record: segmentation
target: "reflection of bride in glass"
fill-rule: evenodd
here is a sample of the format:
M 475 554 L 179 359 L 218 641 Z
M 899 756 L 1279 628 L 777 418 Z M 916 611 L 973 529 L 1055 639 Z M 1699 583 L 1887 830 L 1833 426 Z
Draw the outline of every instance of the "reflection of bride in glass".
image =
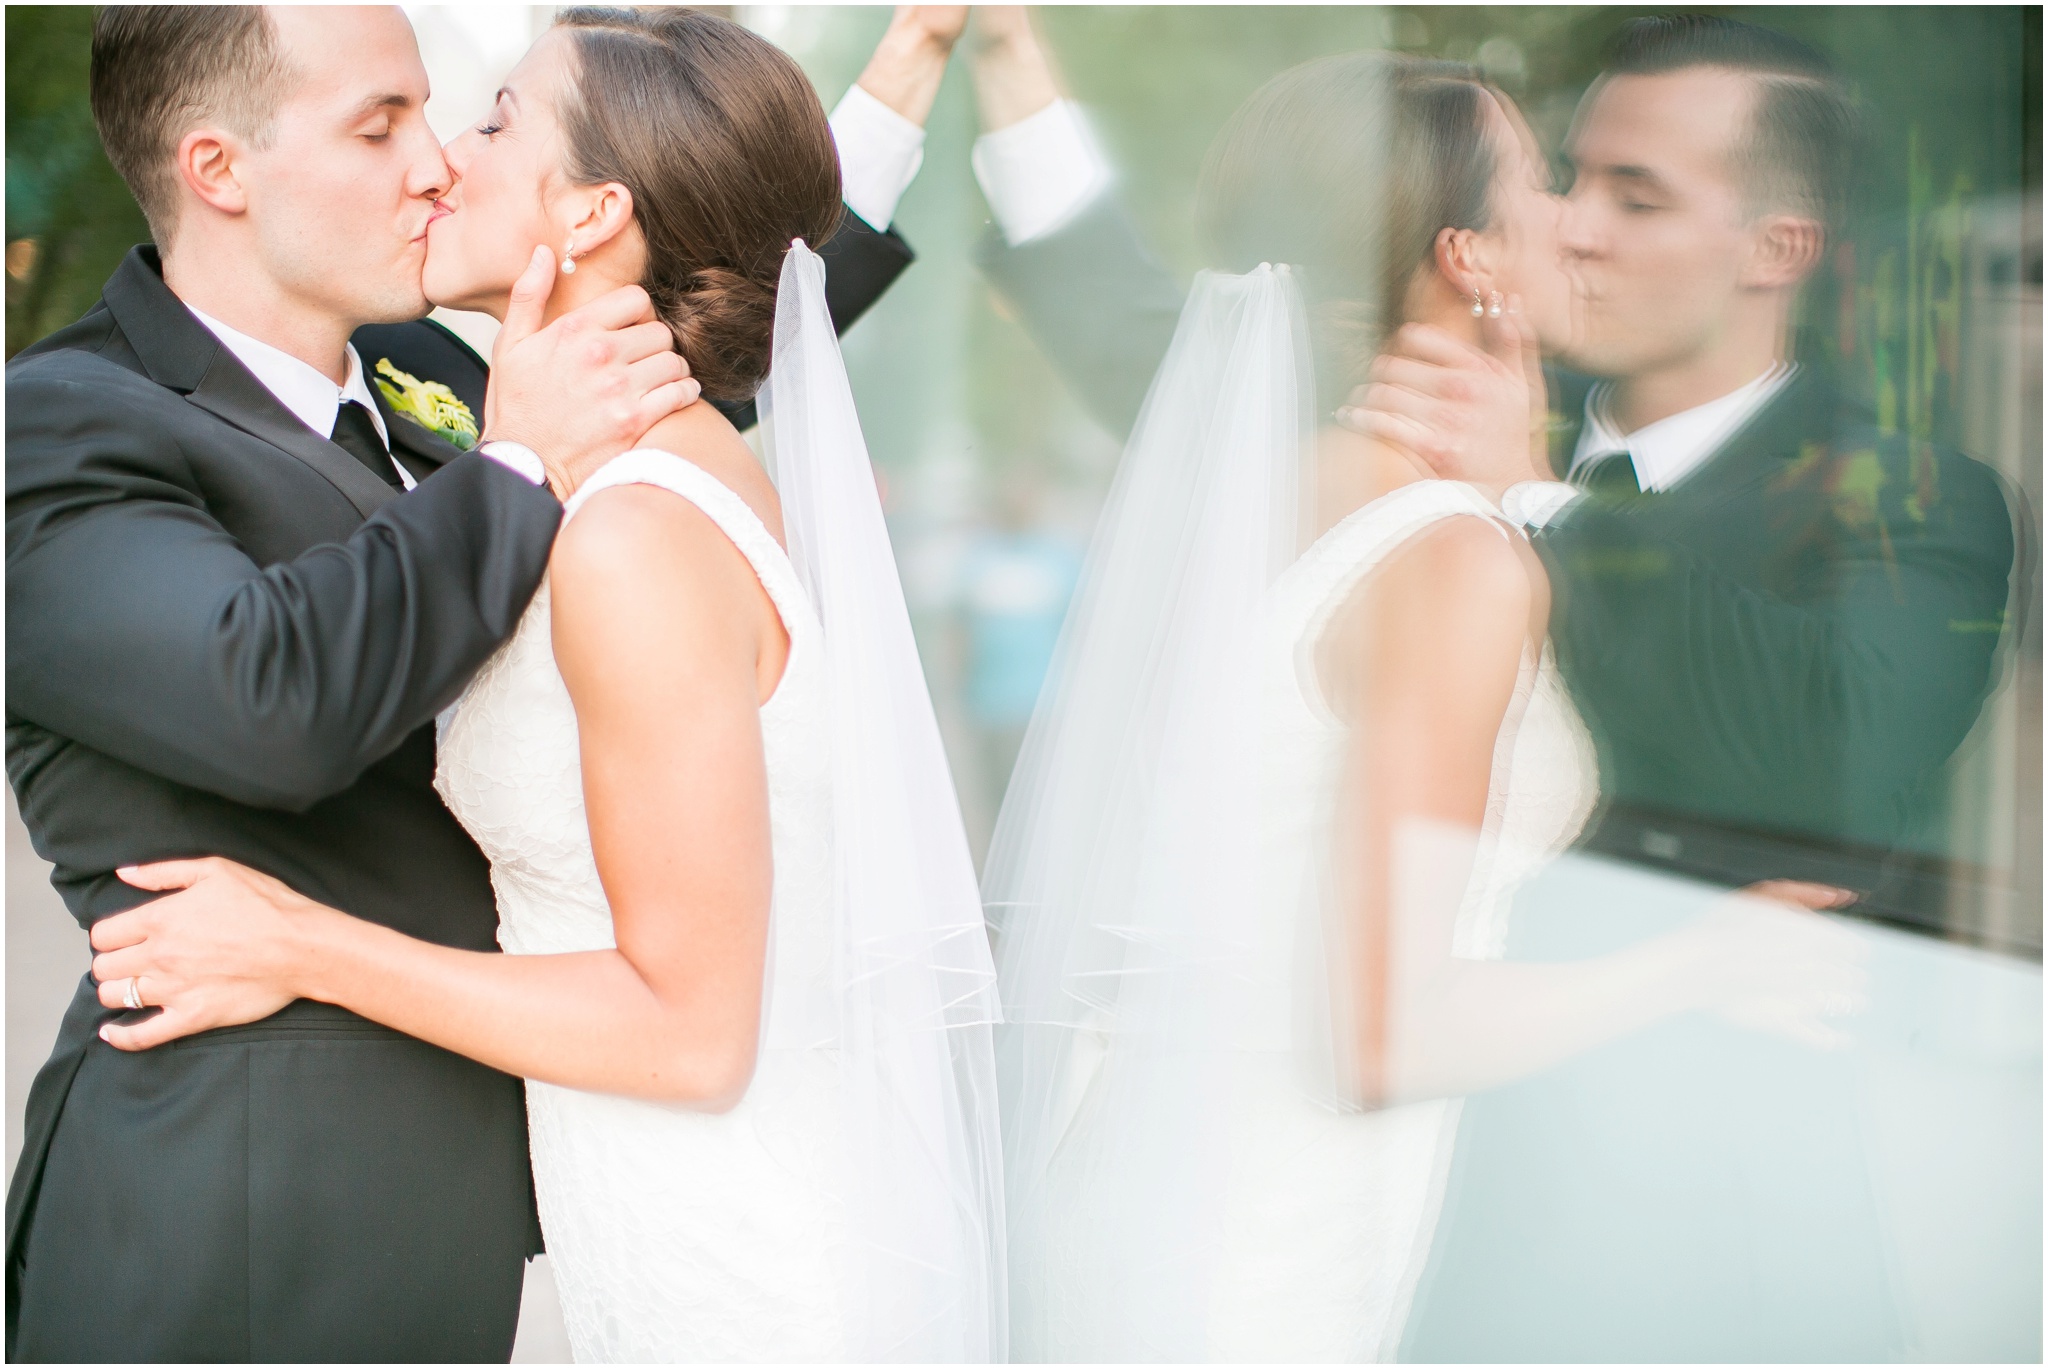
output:
M 1523 1075 L 1673 1012 L 1706 1005 L 1810 1037 L 1816 994 L 1845 986 L 1834 931 L 1750 897 L 1692 928 L 1594 961 L 1546 966 L 1501 963 L 1507 905 L 1517 883 L 1573 839 L 1595 800 L 1592 750 L 1544 645 L 1549 589 L 1541 564 L 1481 489 L 1441 480 L 1400 451 L 1316 422 L 1317 401 L 1360 383 L 1393 328 L 1417 322 L 1490 350 L 1508 421 L 1471 441 L 1540 441 L 1543 387 L 1522 359 L 1520 331 L 1561 342 L 1571 313 L 1545 164 L 1513 104 L 1463 66 L 1360 53 L 1311 63 L 1275 78 L 1232 119 L 1203 174 L 1202 226 L 1223 273 L 1199 276 L 1127 451 L 993 841 L 986 881 L 1008 1020 L 1000 1052 L 1010 1204 L 1014 1352 L 1029 1360 L 1390 1358 L 1435 1221 L 1459 1094 Z M 1726 949 L 1763 928 L 1777 990 Z M 1779 890 L 1819 904 L 1829 891 Z

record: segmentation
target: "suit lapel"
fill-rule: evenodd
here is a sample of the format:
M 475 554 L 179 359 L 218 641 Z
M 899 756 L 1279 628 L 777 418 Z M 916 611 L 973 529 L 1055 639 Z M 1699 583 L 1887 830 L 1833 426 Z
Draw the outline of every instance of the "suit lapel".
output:
M 367 518 L 400 492 L 379 478 L 349 452 L 314 433 L 286 409 L 223 347 L 200 384 L 187 398 L 190 403 L 275 446 L 314 469 L 336 487 Z
M 103 297 L 147 373 L 157 383 L 184 394 L 189 403 L 274 446 L 316 471 L 346 497 L 362 516 L 368 517 L 398 494 L 349 453 L 308 428 L 273 396 L 164 285 L 155 248 L 144 246 L 132 251 L 109 282 Z

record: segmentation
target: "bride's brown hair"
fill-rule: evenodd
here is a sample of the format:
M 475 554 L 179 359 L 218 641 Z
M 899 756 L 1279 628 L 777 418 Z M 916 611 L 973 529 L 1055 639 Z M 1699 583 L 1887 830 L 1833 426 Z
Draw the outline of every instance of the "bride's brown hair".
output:
M 806 75 L 787 54 L 739 25 L 697 10 L 578 8 L 566 10 L 557 21 L 572 36 L 579 74 L 561 109 L 567 177 L 581 185 L 616 182 L 627 187 L 648 252 L 644 286 L 708 399 L 743 400 L 753 395 L 769 369 L 777 285 L 785 251 L 795 237 L 818 249 L 834 233 L 843 214 L 837 152 L 824 111 Z
M 1410 282 L 1433 264 L 1435 241 L 1442 228 L 1488 229 L 1494 220 L 1493 191 L 1499 168 L 1486 102 L 1507 100 L 1470 65 L 1362 51 L 1314 60 L 1284 72 L 1256 91 L 1232 117 L 1212 148 L 1202 174 L 1199 201 L 1202 230 L 1215 265 L 1240 273 L 1266 260 L 1299 268 L 1324 393 L 1342 394 L 1359 379 L 1387 333 L 1400 324 Z

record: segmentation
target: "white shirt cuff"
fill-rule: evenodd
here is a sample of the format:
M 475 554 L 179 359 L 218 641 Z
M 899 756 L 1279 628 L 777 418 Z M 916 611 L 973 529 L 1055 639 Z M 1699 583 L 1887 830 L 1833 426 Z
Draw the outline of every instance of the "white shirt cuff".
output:
M 970 162 L 998 226 L 1012 248 L 1044 236 L 1064 225 L 1111 186 L 1113 175 L 1078 106 L 1062 98 L 1017 123 L 981 136 L 973 145 Z
M 1531 531 L 1543 528 L 1578 497 L 1582 492 L 1573 485 L 1555 481 L 1525 481 L 1508 487 L 1501 495 L 1501 509 L 1509 520 Z
M 924 157 L 925 131 L 856 84 L 849 89 L 829 118 L 839 156 L 843 199 L 848 207 L 874 230 L 887 231 L 901 198 L 919 171 Z

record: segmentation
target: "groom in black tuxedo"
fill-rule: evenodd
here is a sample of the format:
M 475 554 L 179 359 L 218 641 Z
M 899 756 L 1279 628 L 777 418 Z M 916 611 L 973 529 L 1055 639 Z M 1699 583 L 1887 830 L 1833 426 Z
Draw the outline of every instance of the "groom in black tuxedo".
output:
M 674 356 L 641 291 L 627 289 L 539 329 L 539 299 L 501 335 L 491 408 L 480 361 L 420 313 L 425 221 L 449 173 L 422 113 L 428 89 L 410 28 L 398 11 L 121 6 L 95 18 L 91 99 L 104 144 L 148 215 L 157 245 L 132 252 L 86 317 L 18 356 L 7 368 L 7 764 L 26 826 L 81 926 L 144 900 L 115 869 L 171 856 L 227 855 L 351 913 L 451 947 L 493 950 L 496 916 L 485 860 L 433 792 L 434 719 L 515 625 L 544 571 L 566 490 L 696 392 L 679 357 L 619 406 L 588 404 L 638 356 Z M 520 1082 L 325 1005 L 300 1002 L 264 1021 L 129 1055 L 96 1039 L 109 1019 L 88 976 L 33 1087 L 7 1211 L 7 1349 L 10 1360 L 505 1360 L 513 1346 L 525 1259 L 538 1249 Z M 466 454 L 394 408 L 364 372 L 381 360 L 456 390 L 485 421 L 483 449 Z M 854 226 L 828 247 L 836 319 L 848 321 L 908 263 L 900 238 Z

